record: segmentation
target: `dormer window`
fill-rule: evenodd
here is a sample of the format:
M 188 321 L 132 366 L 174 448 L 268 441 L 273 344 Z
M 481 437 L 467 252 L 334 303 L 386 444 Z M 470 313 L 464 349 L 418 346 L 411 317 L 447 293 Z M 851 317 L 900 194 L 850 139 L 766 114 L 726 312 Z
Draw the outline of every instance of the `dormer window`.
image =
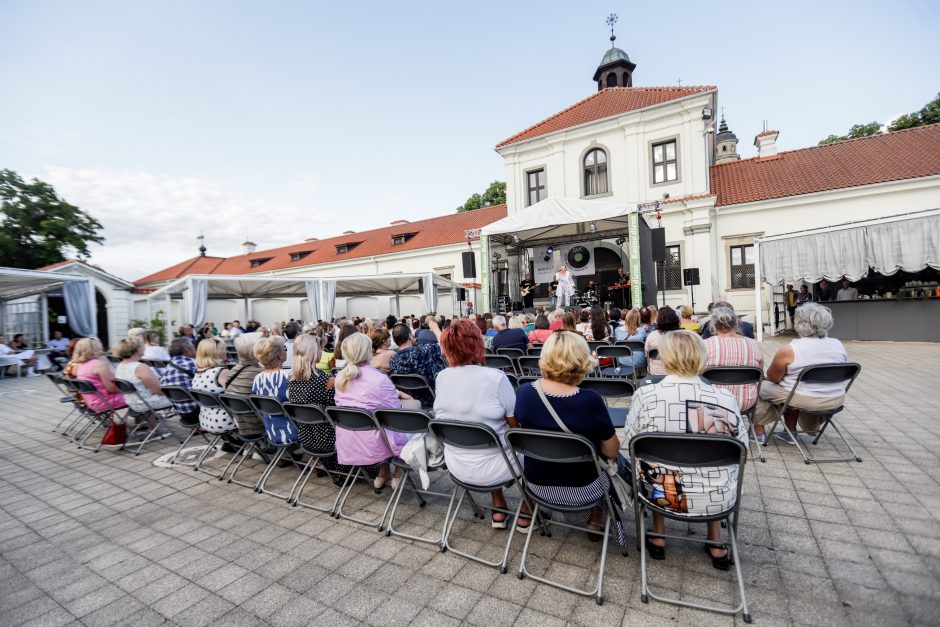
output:
M 343 254 L 348 252 L 357 246 L 361 242 L 349 242 L 337 245 L 336 246 L 337 254 Z
M 290 253 L 289 258 L 291 262 L 299 261 L 303 259 L 309 255 L 313 251 L 300 251 L 296 252 Z
M 417 233 L 404 233 L 400 234 L 392 235 L 392 245 L 394 246 L 401 245 L 405 243 L 413 237 Z
M 269 261 L 270 261 L 271 257 L 266 258 L 259 258 L 250 260 L 250 268 L 256 268 L 260 266 Z

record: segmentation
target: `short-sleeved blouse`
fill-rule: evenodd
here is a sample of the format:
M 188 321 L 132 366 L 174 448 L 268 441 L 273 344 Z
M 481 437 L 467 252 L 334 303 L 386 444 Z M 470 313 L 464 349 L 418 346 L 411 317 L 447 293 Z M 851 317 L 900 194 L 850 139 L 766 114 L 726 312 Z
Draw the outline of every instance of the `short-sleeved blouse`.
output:
M 236 426 L 231 417 L 226 410 L 220 407 L 200 407 L 199 419 L 201 428 L 209 433 L 218 434 L 236 431 Z M 193 378 L 191 389 L 194 390 L 218 394 L 222 394 L 225 390 L 218 380 L 220 373 L 225 369 L 223 365 L 210 368 L 197 370 Z
M 171 403 L 167 397 L 162 394 L 155 394 L 148 389 L 137 373 L 137 368 L 141 366 L 146 368 L 150 367 L 137 361 L 131 362 L 122 362 L 115 368 L 115 378 L 132 382 L 137 394 L 129 396 L 125 399 L 129 407 L 136 412 L 148 412 L 151 408 L 160 409 L 169 407 Z
M 275 370 L 264 370 L 254 378 L 252 386 L 252 394 L 273 398 L 283 402 L 288 401 L 288 377 L 289 371 L 281 369 Z M 261 413 L 267 437 L 274 443 L 280 445 L 291 444 L 298 441 L 298 435 L 296 427 L 290 419 L 284 414 L 273 414 Z

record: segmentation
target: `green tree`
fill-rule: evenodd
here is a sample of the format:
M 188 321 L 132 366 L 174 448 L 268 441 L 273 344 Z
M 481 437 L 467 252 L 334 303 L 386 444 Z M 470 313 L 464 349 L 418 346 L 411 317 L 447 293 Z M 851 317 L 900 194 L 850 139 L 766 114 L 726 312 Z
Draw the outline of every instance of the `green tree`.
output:
M 506 183 L 502 181 L 493 181 L 483 193 L 475 193 L 470 196 L 465 203 L 457 208 L 457 212 L 469 211 L 485 207 L 502 204 L 506 203 Z
M 925 125 L 929 124 L 940 123 L 940 92 L 937 97 L 925 105 L 920 111 L 900 116 L 892 122 L 888 128 L 889 131 L 893 131 Z
M 102 226 L 96 219 L 60 198 L 52 186 L 35 178 L 27 183 L 13 170 L 3 169 L 0 174 L 0 266 L 26 268 L 36 268 L 65 260 L 68 253 L 82 258 L 89 256 L 89 243 L 101 244 L 104 240 L 100 233 Z
M 876 135 L 881 133 L 882 124 L 878 122 L 872 122 L 865 124 L 857 124 L 852 126 L 846 135 L 830 135 L 826 138 L 820 141 L 818 145 L 823 145 L 845 140 Z

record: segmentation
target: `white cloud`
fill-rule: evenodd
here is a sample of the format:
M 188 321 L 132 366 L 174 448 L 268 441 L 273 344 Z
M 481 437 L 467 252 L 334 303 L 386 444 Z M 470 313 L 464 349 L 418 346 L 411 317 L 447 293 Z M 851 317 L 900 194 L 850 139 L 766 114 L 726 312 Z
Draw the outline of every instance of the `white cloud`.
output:
M 228 256 L 241 253 L 241 244 L 248 235 L 261 249 L 299 242 L 319 224 L 327 221 L 328 215 L 314 213 L 307 209 L 272 203 L 260 198 L 248 197 L 211 180 L 189 177 L 179 178 L 142 172 L 73 168 L 52 166 L 41 177 L 52 184 L 60 195 L 100 221 L 104 227 L 105 245 L 92 247 L 91 261 L 113 274 L 132 280 L 197 255 L 199 232 L 203 231 L 209 255 Z

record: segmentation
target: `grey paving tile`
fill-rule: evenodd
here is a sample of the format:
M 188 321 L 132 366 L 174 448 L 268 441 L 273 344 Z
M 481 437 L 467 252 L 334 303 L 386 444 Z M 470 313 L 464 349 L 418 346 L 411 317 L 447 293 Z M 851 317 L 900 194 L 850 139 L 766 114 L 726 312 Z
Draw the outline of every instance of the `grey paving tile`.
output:
M 223 616 L 235 608 L 234 604 L 216 595 L 211 594 L 198 601 L 182 612 L 173 616 L 173 622 L 181 626 L 190 627 L 202 627 L 216 622 Z

